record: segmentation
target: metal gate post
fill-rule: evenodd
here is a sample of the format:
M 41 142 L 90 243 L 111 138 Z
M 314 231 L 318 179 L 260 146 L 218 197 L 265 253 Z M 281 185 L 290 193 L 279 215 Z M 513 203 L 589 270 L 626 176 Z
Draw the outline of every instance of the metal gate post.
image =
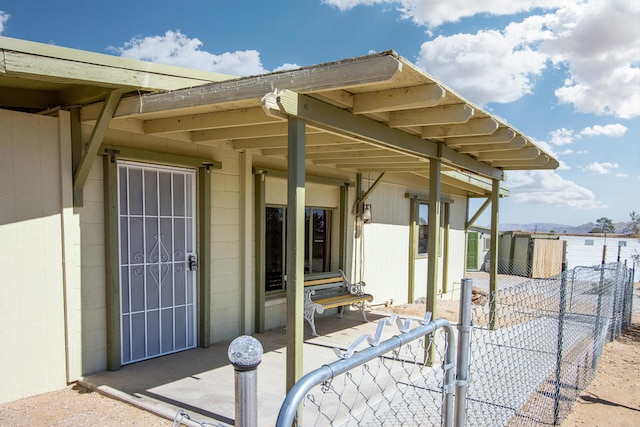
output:
M 460 302 L 458 333 L 458 343 L 456 381 L 455 410 L 454 425 L 457 427 L 462 427 L 466 425 L 466 403 L 468 384 L 468 374 L 470 343 L 470 334 L 472 329 L 471 322 L 472 279 L 462 279 Z
M 257 367 L 261 362 L 263 352 L 263 348 L 258 340 L 250 336 L 245 335 L 237 338 L 232 341 L 228 349 L 228 358 L 234 367 L 235 373 L 235 426 L 248 427 L 254 427 L 258 425 L 257 405 Z

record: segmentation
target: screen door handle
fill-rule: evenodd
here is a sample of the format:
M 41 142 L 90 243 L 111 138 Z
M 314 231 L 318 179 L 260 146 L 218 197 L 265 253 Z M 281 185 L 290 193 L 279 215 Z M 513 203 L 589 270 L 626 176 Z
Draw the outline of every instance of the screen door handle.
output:
M 192 255 L 188 255 L 187 261 L 188 269 L 191 271 L 196 271 L 197 269 L 198 264 L 197 257 L 195 254 L 190 254 Z

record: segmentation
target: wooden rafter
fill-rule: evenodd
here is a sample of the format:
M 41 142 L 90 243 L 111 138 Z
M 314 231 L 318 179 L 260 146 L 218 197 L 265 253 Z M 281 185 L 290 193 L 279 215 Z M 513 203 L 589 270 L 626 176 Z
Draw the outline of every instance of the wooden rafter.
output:
M 421 138 L 433 138 L 438 139 L 456 137 L 466 137 L 492 134 L 498 129 L 499 125 L 493 118 L 477 118 L 475 119 L 470 119 L 468 122 L 460 124 L 452 124 L 428 126 L 422 127 Z
M 444 89 L 440 85 L 434 84 L 402 88 L 385 90 L 360 94 L 355 94 L 352 113 L 357 114 L 385 112 L 399 110 L 420 108 L 437 106 L 444 99 L 445 93 Z
M 474 116 L 474 108 L 466 104 L 454 104 L 452 105 L 446 105 L 428 108 L 422 108 L 410 110 L 396 111 L 390 113 L 390 117 L 388 125 L 393 128 L 402 127 L 437 125 L 459 123 L 465 123 Z

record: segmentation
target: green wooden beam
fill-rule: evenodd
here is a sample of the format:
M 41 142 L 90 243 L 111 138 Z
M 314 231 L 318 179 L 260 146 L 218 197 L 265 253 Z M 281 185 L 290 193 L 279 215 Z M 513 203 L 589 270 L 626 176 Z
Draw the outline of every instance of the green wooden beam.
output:
M 448 292 L 449 255 L 450 225 L 450 213 L 451 207 L 450 203 L 444 203 L 444 230 L 443 234 L 444 236 L 442 245 L 443 261 L 442 286 L 442 293 L 445 294 Z
M 339 255 L 339 267 L 342 271 L 346 271 L 347 262 L 348 240 L 349 208 L 348 204 L 349 196 L 349 184 L 346 183 L 340 187 L 340 232 Z
M 73 183 L 74 193 L 74 205 L 78 206 L 82 206 L 83 202 L 83 189 L 104 137 L 108 129 L 109 123 L 117 107 L 121 97 L 125 89 L 116 89 L 108 95 L 94 127 L 88 144 L 75 174 Z
M 418 229 L 419 207 L 419 202 L 417 197 L 410 197 L 410 225 L 408 267 L 408 278 L 407 299 L 408 303 L 413 303 L 415 300 L 415 262 L 418 249 Z
M 488 207 L 492 200 L 492 198 L 487 198 L 483 204 L 483 205 L 479 207 L 479 208 L 472 218 L 465 224 L 465 231 L 469 229 L 482 214 L 486 209 Z
M 71 137 L 72 166 L 72 173 L 74 177 L 76 174 L 82 159 L 82 153 L 83 149 L 82 144 L 82 132 L 81 111 L 79 107 L 74 107 L 70 109 Z
M 103 160 L 104 212 L 105 256 L 106 304 L 107 328 L 107 369 L 113 371 L 121 368 L 121 341 L 120 316 L 121 312 L 120 301 L 119 256 L 119 224 L 117 170 L 117 163 L 110 156 L 104 156 Z
M 441 193 L 439 175 L 440 177 L 441 162 L 437 159 L 430 159 L 429 199 L 428 212 L 428 261 L 426 307 L 427 311 L 431 312 L 434 318 L 436 317 L 436 303 L 438 276 L 438 266 L 439 268 L 438 255 L 440 252 L 440 240 L 439 236 L 440 232 L 440 213 Z
M 198 168 L 198 190 L 199 194 L 198 217 L 199 228 L 198 231 L 199 257 L 200 259 L 198 275 L 198 345 L 205 348 L 209 347 L 211 343 L 211 265 L 212 261 L 211 238 L 212 234 L 211 227 L 211 194 L 212 188 L 210 167 L 205 167 Z
M 427 288 L 426 303 L 426 311 L 431 312 L 434 319 L 437 317 L 437 300 L 438 268 L 439 264 L 438 259 L 438 255 L 440 252 L 440 211 L 441 195 L 440 180 L 441 164 L 440 159 L 430 159 L 429 180 L 428 230 Z M 435 355 L 435 348 L 434 333 L 430 334 L 432 344 L 428 347 L 427 361 L 428 367 L 433 363 Z
M 290 90 L 283 90 L 279 92 L 266 94 L 262 99 L 263 107 L 268 114 L 285 118 L 289 116 L 297 117 L 322 128 L 345 135 L 365 140 L 373 144 L 402 153 L 414 155 L 424 158 L 439 158 L 442 162 L 474 172 L 493 179 L 503 179 L 504 175 L 503 171 L 476 160 L 469 155 L 459 153 L 448 147 L 437 142 L 426 140 L 398 129 L 392 128 L 368 117 L 355 115 L 347 111 L 310 97 Z
M 265 244 L 266 238 L 266 173 L 262 171 L 255 172 L 254 181 L 255 203 L 254 201 L 255 241 L 255 328 L 257 333 L 263 333 L 265 330 L 265 305 L 266 257 L 266 248 Z
M 286 265 L 287 275 L 287 316 L 286 387 L 287 393 L 303 375 L 303 351 L 304 329 L 303 317 L 304 305 L 303 299 L 304 289 L 304 253 L 305 231 L 305 121 L 294 117 L 288 117 L 288 189 Z
M 183 167 L 199 168 L 203 167 L 216 170 L 222 168 L 222 163 L 203 157 L 195 157 L 180 155 L 169 153 L 144 150 L 114 145 L 102 145 L 98 153 L 104 153 L 110 150 L 118 152 L 118 158 L 130 160 L 148 162 Z

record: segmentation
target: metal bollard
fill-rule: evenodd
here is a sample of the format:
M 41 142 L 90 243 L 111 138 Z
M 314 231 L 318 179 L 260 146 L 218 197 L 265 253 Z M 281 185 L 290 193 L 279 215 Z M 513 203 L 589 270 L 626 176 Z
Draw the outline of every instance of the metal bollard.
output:
M 253 427 L 257 426 L 257 367 L 261 362 L 263 353 L 263 349 L 259 341 L 253 337 L 244 335 L 237 338 L 232 341 L 228 349 L 228 357 L 235 370 L 235 425 L 243 427 Z

